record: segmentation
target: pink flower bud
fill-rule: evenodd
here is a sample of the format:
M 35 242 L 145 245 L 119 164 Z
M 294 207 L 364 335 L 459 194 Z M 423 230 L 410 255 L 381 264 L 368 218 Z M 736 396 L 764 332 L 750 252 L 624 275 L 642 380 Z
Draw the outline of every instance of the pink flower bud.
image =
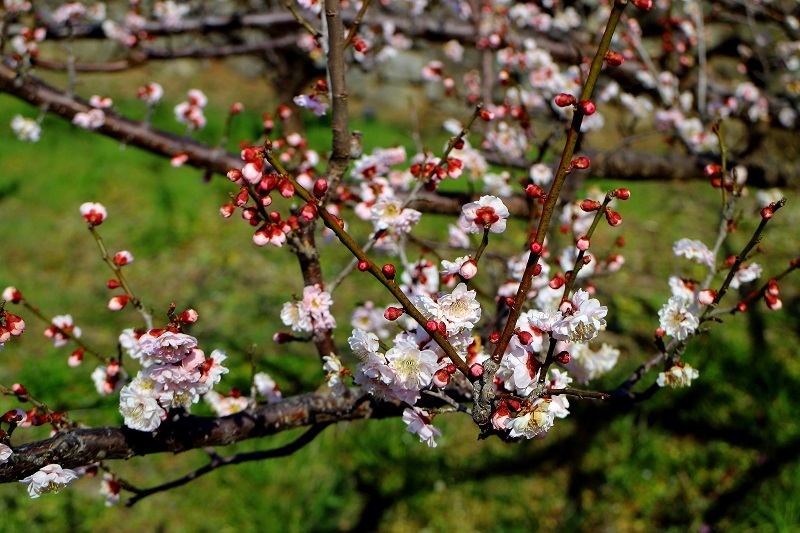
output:
M 384 318 L 389 321 L 394 321 L 398 319 L 404 312 L 403 308 L 395 307 L 388 307 L 384 313 Z
M 771 295 L 776 296 L 779 294 L 779 286 L 777 282 L 774 278 L 771 278 L 768 282 L 767 293 Z
M 479 117 L 485 121 L 490 121 L 494 119 L 495 118 L 495 114 L 494 113 L 490 111 L 485 109 L 481 109 L 479 112 Z
M 291 181 L 283 177 L 279 182 L 278 189 L 281 195 L 286 198 L 291 198 L 295 193 L 295 188 Z
M 589 247 L 590 245 L 590 241 L 588 237 L 584 236 L 580 238 L 579 238 L 576 245 L 578 249 L 582 251 L 586 251 Z
M 79 348 L 72 352 L 68 359 L 68 366 L 74 368 L 80 365 L 83 359 L 84 348 Z
M 738 312 L 745 312 L 747 309 L 747 304 L 744 302 L 742 301 L 738 303 L 736 307 Z
M 231 106 L 230 111 L 231 114 L 234 115 L 241 113 L 244 107 L 242 103 L 240 102 L 236 102 Z
M 230 218 L 235 211 L 236 207 L 235 205 L 231 204 L 226 204 L 220 207 L 220 214 L 225 218 Z
M 698 302 L 702 305 L 710 305 L 714 300 L 716 296 L 716 291 L 711 289 L 704 289 L 699 292 L 698 297 Z
M 653 0 L 632 0 L 632 3 L 639 9 L 643 11 L 648 11 L 652 8 L 653 4 Z
M 128 302 L 130 298 L 130 296 L 126 294 L 122 295 L 118 295 L 113 297 L 108 303 L 108 309 L 112 311 L 118 311 L 124 308 Z
M 318 210 L 316 205 L 312 203 L 308 203 L 302 208 L 301 212 L 301 216 L 304 220 L 309 221 L 313 220 L 317 215 Z
M 368 270 L 369 268 L 369 263 L 366 261 L 359 261 L 359 262 L 357 266 L 358 270 L 362 271 L 363 272 Z
M 606 211 L 605 213 L 607 221 L 613 228 L 620 225 L 622 221 L 622 218 L 620 214 L 606 207 Z
M 193 323 L 197 321 L 199 317 L 199 315 L 196 310 L 189 308 L 179 315 L 178 318 L 179 321 L 186 324 Z
M 236 197 L 234 202 L 237 207 L 242 207 L 248 203 L 249 197 L 249 193 L 246 187 L 242 187 Z
M 654 337 L 658 338 L 662 338 L 664 337 L 666 333 L 664 329 L 660 327 L 654 331 Z
M 529 332 L 517 328 L 514 332 L 517 336 L 520 342 L 524 347 L 530 345 L 533 339 L 533 335 Z
M 477 363 L 471 365 L 469 369 L 470 375 L 475 378 L 479 378 L 483 374 L 484 370 L 483 366 Z
M 107 212 L 105 208 L 102 204 L 91 202 L 85 202 L 80 207 L 80 211 L 82 216 L 91 227 L 96 226 L 101 224 L 107 217 Z
M 543 248 L 542 244 L 541 244 L 537 242 L 533 242 L 530 246 L 530 250 L 532 254 L 536 255 L 540 255 L 542 252 Z
M 538 198 L 546 198 L 547 194 L 541 187 L 535 184 L 528 184 L 525 190 L 526 194 L 529 198 L 535 199 Z
M 614 196 L 620 200 L 626 200 L 630 198 L 631 194 L 628 188 L 621 188 L 614 191 Z
M 583 100 L 578 105 L 579 109 L 583 112 L 584 115 L 589 116 L 595 113 L 596 107 L 594 103 L 589 100 Z
M 576 104 L 577 100 L 574 96 L 566 93 L 562 93 L 555 96 L 554 102 L 557 106 L 562 108 L 574 105 Z
M 776 296 L 768 292 L 764 294 L 766 303 L 769 309 L 776 311 L 780 310 L 782 307 L 782 301 Z
M 428 333 L 433 333 L 437 331 L 438 330 L 438 326 L 437 322 L 433 320 L 428 320 L 425 325 L 425 328 Z
M 704 167 L 704 173 L 707 177 L 711 177 L 715 176 L 721 172 L 721 166 L 716 164 L 709 164 Z
M 328 184 L 325 179 L 319 178 L 314 184 L 313 189 L 313 193 L 316 198 L 322 198 L 328 190 Z
M 556 276 L 550 280 L 549 284 L 550 288 L 555 290 L 558 289 L 564 285 L 565 281 L 565 279 L 559 275 Z
M 473 278 L 477 274 L 478 270 L 477 264 L 474 260 L 470 259 L 462 264 L 459 270 L 459 274 L 466 280 Z
M 119 252 L 114 255 L 113 262 L 118 266 L 123 266 L 132 263 L 134 259 L 132 255 L 129 251 L 125 250 Z
M 16 383 L 12 385 L 12 391 L 15 395 L 19 396 L 23 395 L 27 395 L 28 393 L 27 389 L 22 385 L 18 383 Z
M 589 168 L 590 164 L 590 158 L 583 156 L 576 158 L 571 162 L 571 166 L 576 169 L 581 170 Z
M 276 332 L 273 336 L 273 341 L 277 344 L 284 344 L 290 342 L 296 338 L 290 333 L 284 332 Z
M 449 384 L 451 377 L 444 369 L 440 369 L 435 372 L 432 380 L 434 385 L 439 388 L 445 388 Z
M 24 298 L 20 291 L 16 287 L 10 286 L 3 291 L 2 295 L 2 299 L 8 302 L 17 304 L 24 300 Z
M 542 271 L 542 266 L 540 263 L 536 263 L 538 264 L 534 267 L 533 275 L 534 277 L 540 275 Z
M 237 169 L 231 169 L 227 172 L 226 177 L 232 182 L 237 183 L 241 183 L 242 178 L 243 178 L 241 170 Z
M 602 204 L 596 200 L 586 199 L 581 202 L 580 207 L 584 212 L 589 212 L 599 210 Z
M 604 54 L 604 59 L 609 65 L 614 66 L 620 66 L 624 61 L 624 57 L 621 53 L 612 51 L 607 51 L 605 55 Z
M 556 360 L 561 364 L 567 364 L 570 362 L 571 356 L 569 352 L 567 351 L 562 351 L 556 355 Z

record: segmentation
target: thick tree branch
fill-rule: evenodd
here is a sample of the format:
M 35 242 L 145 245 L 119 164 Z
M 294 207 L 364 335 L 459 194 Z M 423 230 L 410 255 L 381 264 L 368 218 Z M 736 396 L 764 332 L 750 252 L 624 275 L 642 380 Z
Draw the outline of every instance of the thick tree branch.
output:
M 197 448 L 229 445 L 243 440 L 271 435 L 295 428 L 370 418 L 383 418 L 400 416 L 402 408 L 390 403 L 382 402 L 374 403 L 361 396 L 349 395 L 337 398 L 327 393 L 313 393 L 293 397 L 252 410 L 221 418 L 193 416 L 177 416 L 164 422 L 155 432 L 149 433 L 133 430 L 126 427 L 108 427 L 62 431 L 51 438 L 14 447 L 14 452 L 6 463 L 0 465 L 0 483 L 14 482 L 35 472 L 48 463 L 57 463 L 66 468 L 74 468 L 102 461 L 131 458 L 165 452 L 179 453 Z

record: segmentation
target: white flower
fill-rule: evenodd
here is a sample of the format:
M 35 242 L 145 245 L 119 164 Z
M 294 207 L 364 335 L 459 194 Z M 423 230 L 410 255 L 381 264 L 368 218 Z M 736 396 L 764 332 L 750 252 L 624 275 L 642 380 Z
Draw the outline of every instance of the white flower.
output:
M 432 350 L 419 350 L 413 341 L 403 340 L 397 343 L 385 355 L 389 367 L 395 371 L 396 379 L 394 383 L 401 388 L 417 393 L 421 389 L 429 385 L 433 376 L 437 369 L 438 358 Z
M 36 120 L 22 117 L 21 115 L 17 115 L 12 119 L 11 126 L 14 133 L 19 140 L 35 143 L 40 139 L 41 133 L 41 128 L 39 124 Z
M 313 112 L 317 116 L 324 116 L 326 113 L 329 106 L 327 103 L 321 101 L 318 95 L 313 95 L 309 96 L 303 94 L 293 97 L 294 103 L 299 107 L 306 108 Z
M 497 372 L 497 377 L 503 380 L 506 389 L 521 396 L 527 396 L 532 392 L 538 381 L 539 373 L 541 366 L 531 353 L 519 348 L 519 343 L 517 347 L 503 357 L 501 365 Z
M 362 362 L 366 362 L 371 356 L 378 353 L 380 346 L 378 337 L 374 334 L 358 329 L 354 329 L 351 336 L 348 340 L 348 342 L 353 352 Z
M 741 267 L 734 275 L 729 287 L 732 289 L 737 289 L 741 284 L 756 280 L 761 276 L 762 270 L 761 266 L 756 263 L 751 263 L 750 265 Z
M 74 480 L 79 478 L 75 471 L 68 469 L 63 469 L 59 464 L 50 464 L 43 467 L 35 473 L 19 481 L 28 484 L 28 491 L 31 498 L 36 498 L 40 497 L 41 493 L 56 492 L 61 488 L 68 486 Z
M 438 311 L 435 317 L 436 321 L 441 321 L 445 323 L 449 335 L 455 334 L 464 329 L 472 329 L 474 325 L 478 322 L 481 316 L 481 308 L 476 299 L 476 291 L 472 290 L 468 290 L 466 284 L 460 282 L 451 294 L 447 294 L 440 296 L 437 302 Z
M 585 384 L 613 369 L 617 362 L 620 354 L 619 350 L 605 343 L 604 342 L 599 350 L 592 350 L 588 345 L 582 344 L 574 344 L 569 347 L 570 361 L 565 367 L 582 383 Z
M 13 450 L 8 446 L 4 444 L 0 443 L 0 464 L 6 463 L 11 455 L 13 454 Z
M 162 363 L 177 363 L 190 354 L 197 346 L 197 339 L 189 335 L 168 331 L 164 331 L 159 336 L 154 336 L 150 333 L 143 334 L 139 339 L 139 346 L 143 354 L 152 358 L 157 362 Z
M 402 235 L 408 233 L 419 221 L 421 217 L 421 213 L 413 209 L 402 207 L 402 201 L 396 198 L 381 196 L 370 209 L 371 217 L 375 230 L 389 230 L 395 235 Z
M 686 339 L 690 334 L 696 330 L 699 325 L 699 320 L 688 309 L 685 302 L 681 298 L 672 296 L 659 312 L 660 326 L 667 334 L 680 341 Z
M 342 379 L 345 369 L 341 361 L 335 354 L 331 354 L 331 355 L 323 357 L 323 369 L 326 373 L 326 381 L 334 397 L 338 397 L 344 395 L 347 391 L 347 387 Z
M 255 374 L 254 379 L 254 384 L 259 395 L 266 398 L 269 403 L 278 402 L 282 397 L 282 393 L 279 388 L 278 383 L 266 373 L 260 372 Z
M 351 326 L 366 331 L 373 331 L 379 337 L 386 337 L 390 335 L 389 327 L 393 324 L 385 319 L 383 311 L 375 307 L 373 301 L 367 301 L 361 306 L 356 307 L 351 315 Z
M 105 114 L 101 109 L 93 108 L 86 112 L 78 112 L 73 116 L 72 123 L 82 128 L 92 130 L 97 129 L 104 125 L 105 121 Z
M 499 198 L 487 195 L 482 197 L 476 202 L 472 202 L 463 206 L 461 215 L 458 222 L 459 228 L 468 233 L 483 233 L 485 227 L 489 227 L 489 230 L 493 233 L 500 233 L 504 231 L 506 227 L 506 221 L 509 216 L 509 212 L 507 208 Z
M 696 296 L 695 291 L 695 283 L 691 281 L 688 281 L 676 276 L 671 276 L 668 281 L 670 286 L 671 292 L 674 297 L 677 297 L 686 302 L 689 303 L 695 300 Z
M 524 409 L 514 418 L 506 421 L 506 428 L 510 430 L 509 436 L 513 438 L 522 437 L 529 439 L 548 430 L 553 426 L 554 420 L 554 415 L 550 410 L 550 400 L 544 400 L 540 398 L 534 401 L 532 406 Z
M 100 493 L 104 498 L 106 507 L 110 507 L 119 503 L 121 489 L 122 489 L 121 483 L 110 473 L 105 473 L 101 482 Z
M 456 226 L 451 224 L 452 225 L 448 225 L 448 241 L 450 246 L 457 248 L 470 248 L 470 243 L 466 233 Z
M 685 238 L 676 242 L 673 246 L 673 251 L 676 256 L 683 256 L 699 264 L 703 264 L 713 268 L 715 261 L 712 253 L 701 241 Z
M 441 431 L 430 423 L 430 419 L 429 415 L 426 411 L 416 408 L 406 408 L 403 413 L 402 418 L 403 422 L 407 425 L 407 431 L 420 437 L 420 442 L 424 442 L 430 447 L 438 446 L 434 439 L 442 436 Z
M 549 165 L 542 163 L 538 163 L 531 166 L 529 172 L 529 177 L 534 184 L 541 186 L 547 185 L 552 180 L 553 172 Z
M 216 414 L 221 417 L 231 415 L 245 410 L 249 405 L 248 397 L 242 396 L 224 396 L 214 391 L 211 391 L 204 396 L 204 401 L 209 404 Z
M 576 343 L 587 342 L 595 337 L 606 324 L 604 318 L 607 313 L 607 307 L 600 305 L 598 299 L 590 299 L 588 294 L 580 288 L 573 297 L 572 302 L 576 310 L 570 315 L 565 316 L 553 325 L 552 336 L 557 339 Z
M 564 394 L 552 395 L 549 410 L 555 417 L 564 418 L 569 415 L 569 404 L 568 395 Z M 547 389 L 563 389 L 569 386 L 573 379 L 563 372 L 556 368 L 550 368 L 549 372 L 551 376 Z
M 125 425 L 132 429 L 148 432 L 157 429 L 167 414 L 158 401 L 159 396 L 158 385 L 154 380 L 139 375 L 130 384 L 122 388 L 120 395 L 120 412 L 123 416 Z
M 292 330 L 307 333 L 313 331 L 313 325 L 303 302 L 288 302 L 284 304 L 280 314 L 280 317 L 284 325 L 291 326 Z
M 76 326 L 74 326 L 72 317 L 69 315 L 60 315 L 52 317 L 52 326 L 45 330 L 44 335 L 49 338 L 52 338 L 55 347 L 61 347 L 65 345 L 69 342 L 70 338 L 65 335 L 62 332 L 69 334 L 75 338 L 80 338 L 82 332 L 80 328 Z
M 691 386 L 692 379 L 697 379 L 699 376 L 699 372 L 686 363 L 678 363 L 670 368 L 669 371 L 660 373 L 657 379 L 657 383 L 659 387 L 669 386 L 673 388 Z

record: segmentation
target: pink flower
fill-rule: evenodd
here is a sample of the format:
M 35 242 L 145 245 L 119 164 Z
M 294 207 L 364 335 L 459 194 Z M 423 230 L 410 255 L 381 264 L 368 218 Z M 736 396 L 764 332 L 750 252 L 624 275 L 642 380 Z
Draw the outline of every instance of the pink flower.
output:
M 73 325 L 73 321 L 71 315 L 61 315 L 53 317 L 52 322 L 53 325 L 45 330 L 44 335 L 48 338 L 52 338 L 55 347 L 61 347 L 67 344 L 70 339 L 69 335 L 75 338 L 80 338 L 81 334 L 81 329 L 78 327 Z
M 96 226 L 102 224 L 107 217 L 107 212 L 105 207 L 101 203 L 85 202 L 80 207 L 80 212 L 83 218 L 92 226 Z
M 56 492 L 61 488 L 68 486 L 74 480 L 78 478 L 77 472 L 69 469 L 63 469 L 59 464 L 50 464 L 43 467 L 38 471 L 32 475 L 25 478 L 19 481 L 28 484 L 28 491 L 31 498 L 36 498 L 40 497 L 41 493 Z
M 124 250 L 116 253 L 113 259 L 114 263 L 119 266 L 123 266 L 132 263 L 134 260 L 134 258 L 130 252 L 126 250 Z
M 506 227 L 506 221 L 509 216 L 509 212 L 507 208 L 499 198 L 487 195 L 482 197 L 476 202 L 472 202 L 463 206 L 461 215 L 458 222 L 459 227 L 464 231 L 468 233 L 482 233 L 487 226 L 492 233 L 500 233 L 504 231 Z

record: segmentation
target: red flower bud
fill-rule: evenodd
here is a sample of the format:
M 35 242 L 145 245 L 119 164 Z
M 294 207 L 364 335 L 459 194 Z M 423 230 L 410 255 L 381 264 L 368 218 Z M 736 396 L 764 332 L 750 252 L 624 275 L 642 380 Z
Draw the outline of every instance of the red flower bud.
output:
M 601 203 L 597 201 L 589 199 L 586 199 L 581 202 L 580 207 L 584 212 L 589 212 L 599 210 L 601 206 Z
M 313 189 L 313 193 L 316 198 L 322 198 L 328 190 L 328 184 L 325 179 L 319 178 L 314 184 Z
M 721 166 L 716 164 L 709 164 L 704 167 L 704 173 L 707 177 L 711 177 L 715 176 L 720 173 L 721 169 Z
M 290 342 L 296 338 L 290 333 L 284 332 L 278 332 L 273 335 L 273 341 L 278 344 L 284 344 Z
M 391 264 L 385 264 L 382 268 L 382 272 L 385 277 L 390 280 L 395 278 L 396 272 L 396 268 Z
M 567 107 L 576 104 L 577 100 L 574 96 L 566 93 L 563 93 L 556 95 L 554 99 L 554 103 L 559 107 Z
M 589 168 L 590 164 L 589 158 L 584 156 L 579 157 L 571 161 L 571 166 L 576 169 L 581 170 Z
M 530 345 L 533 339 L 533 335 L 529 332 L 517 328 L 514 332 L 517 336 L 521 344 L 525 346 Z
M 451 379 L 451 375 L 447 373 L 445 369 L 440 369 L 435 372 L 432 380 L 434 385 L 439 388 L 443 388 L 447 386 Z
M 648 11 L 652 8 L 653 4 L 653 0 L 632 0 L 632 3 L 639 9 L 643 11 Z
M 774 214 L 774 211 L 772 205 L 769 205 L 762 208 L 760 213 L 763 219 L 767 219 L 765 220 L 771 219 Z
M 532 254 L 537 255 L 541 254 L 543 248 L 542 244 L 541 244 L 537 242 L 533 242 L 530 246 L 530 250 Z
M 584 115 L 588 116 L 594 114 L 596 110 L 595 104 L 589 100 L 585 100 L 578 104 L 579 108 L 583 113 Z
M 607 51 L 605 55 L 604 54 L 604 59 L 609 65 L 614 66 L 620 66 L 624 62 L 624 58 L 622 54 L 618 52 L 611 51 Z
M 397 320 L 404 312 L 403 308 L 395 307 L 388 307 L 384 313 L 384 317 L 386 320 L 393 321 Z
M 567 351 L 562 351 L 556 355 L 556 360 L 561 364 L 566 364 L 570 362 L 571 356 L 569 352 Z
M 510 297 L 506 297 L 505 299 L 505 303 L 508 307 L 513 308 L 515 303 L 515 302 L 514 298 Z
M 107 287 L 110 289 L 115 289 L 119 287 L 120 287 L 120 283 L 116 280 L 112 279 L 107 282 Z
M 525 190 L 526 194 L 529 198 L 535 199 L 538 198 L 546 198 L 547 194 L 541 187 L 535 184 L 528 184 Z
M 495 118 L 495 114 L 489 110 L 481 109 L 479 112 L 479 117 L 485 121 L 490 121 L 494 119 Z
M 614 191 L 614 195 L 620 200 L 625 200 L 629 199 L 631 194 L 628 188 L 621 188 Z
M 178 316 L 178 321 L 189 324 L 195 322 L 199 319 L 199 315 L 196 310 L 190 308 L 186 310 Z
M 313 220 L 317 215 L 318 210 L 316 205 L 312 203 L 307 203 L 301 210 L 300 214 L 303 219 L 307 221 Z
M 608 208 L 607 208 L 605 213 L 607 221 L 611 226 L 615 227 L 621 224 L 622 218 L 620 214 Z
M 432 320 L 426 322 L 425 327 L 425 328 L 428 333 L 433 333 L 437 331 L 438 329 L 438 325 L 436 321 Z
M 489 342 L 493 344 L 497 344 L 499 342 L 500 338 L 500 333 L 498 332 L 494 332 L 490 334 L 489 338 Z
M 363 272 L 368 270 L 369 268 L 369 263 L 366 261 L 361 261 L 360 260 L 357 266 L 358 269 Z
M 555 277 L 550 280 L 549 284 L 550 288 L 555 289 L 553 290 L 558 289 L 564 285 L 565 281 L 565 279 L 559 275 L 556 275 Z

